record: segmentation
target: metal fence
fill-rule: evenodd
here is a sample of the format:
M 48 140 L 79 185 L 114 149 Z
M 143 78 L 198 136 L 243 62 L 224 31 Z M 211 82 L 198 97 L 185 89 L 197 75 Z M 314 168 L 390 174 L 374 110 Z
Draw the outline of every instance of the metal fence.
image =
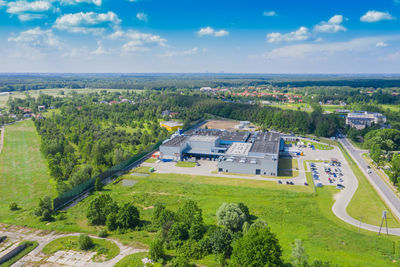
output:
M 96 180 L 98 177 L 102 181 L 111 177 L 117 173 L 125 170 L 130 166 L 141 159 L 152 151 L 156 149 L 161 145 L 162 141 L 159 142 L 149 147 L 140 153 L 125 161 L 121 163 L 110 168 L 104 172 L 98 175 L 93 177 L 77 186 L 62 194 L 57 197 L 58 198 L 53 199 L 53 206 L 54 210 L 58 210 L 68 204 L 82 194 L 88 190 L 93 188 Z
M 148 154 L 154 150 L 159 148 L 163 141 L 159 141 L 159 142 L 149 147 L 140 153 L 125 161 L 117 165 L 112 167 L 104 172 L 86 181 L 53 199 L 53 209 L 57 211 L 58 210 L 64 207 L 80 196 L 85 192 L 89 190 L 93 189 L 96 179 L 99 178 L 103 181 L 111 177 L 117 173 L 125 170 L 134 163 L 139 161 Z M 200 127 L 205 121 L 202 119 L 199 120 L 194 122 L 190 125 L 188 125 L 182 130 L 187 131 L 194 128 Z

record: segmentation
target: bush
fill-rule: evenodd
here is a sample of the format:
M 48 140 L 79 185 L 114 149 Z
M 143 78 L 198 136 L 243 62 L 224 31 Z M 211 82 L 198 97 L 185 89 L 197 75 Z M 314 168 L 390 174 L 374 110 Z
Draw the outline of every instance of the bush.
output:
M 188 232 L 186 228 L 186 225 L 182 223 L 176 222 L 171 227 L 168 232 L 168 240 L 173 241 L 183 240 L 187 240 L 189 236 Z
M 81 250 L 87 250 L 91 249 L 94 245 L 93 241 L 89 236 L 85 234 L 81 234 L 79 237 L 78 242 L 78 248 Z
M 167 267 L 188 267 L 197 266 L 193 264 L 190 264 L 189 259 L 188 258 L 181 256 L 179 256 L 174 258 L 167 264 Z
M 95 191 L 101 191 L 103 188 L 103 184 L 100 178 L 101 177 L 97 177 L 95 181 L 94 187 Z
M 185 242 L 184 242 L 182 246 L 180 246 L 177 250 L 178 254 L 184 257 L 186 257 L 194 259 L 201 259 L 207 253 L 203 253 L 202 249 L 200 244 L 194 240 L 189 240 Z
M 108 233 L 106 229 L 103 229 L 99 231 L 98 234 L 99 237 L 104 238 L 108 236 Z
M 51 197 L 50 196 L 46 196 L 40 199 L 39 198 L 39 203 L 37 208 L 35 209 L 34 214 L 39 217 L 40 217 L 40 220 L 45 221 L 50 221 L 54 218 L 52 218 L 53 210 L 53 202 Z
M 152 260 L 157 261 L 164 259 L 165 255 L 164 250 L 164 246 L 163 242 L 160 238 L 156 238 L 151 242 L 149 251 L 150 257 Z
M 19 208 L 16 202 L 12 202 L 9 206 L 9 208 L 11 211 L 15 211 L 19 209 Z
M 91 201 L 89 204 L 87 212 L 87 217 L 89 224 L 94 225 L 105 225 L 107 217 L 109 214 L 118 212 L 118 207 L 117 203 L 113 201 L 109 194 L 102 194 Z
M 189 235 L 190 239 L 196 240 L 200 240 L 203 236 L 205 231 L 205 227 L 202 225 L 197 224 L 193 224 L 190 228 L 189 231 Z
M 125 203 L 119 210 L 117 218 L 117 223 L 118 227 L 126 229 L 130 228 L 131 229 L 132 229 L 139 225 L 140 221 L 139 212 L 137 208 L 131 203 Z
M 232 234 L 231 233 L 228 229 L 224 228 L 218 227 L 210 234 L 209 240 L 212 250 L 213 254 L 218 254 L 229 255 L 231 251 Z
M 107 229 L 110 231 L 114 231 L 118 228 L 117 219 L 117 214 L 115 213 L 111 213 L 107 216 L 106 223 Z

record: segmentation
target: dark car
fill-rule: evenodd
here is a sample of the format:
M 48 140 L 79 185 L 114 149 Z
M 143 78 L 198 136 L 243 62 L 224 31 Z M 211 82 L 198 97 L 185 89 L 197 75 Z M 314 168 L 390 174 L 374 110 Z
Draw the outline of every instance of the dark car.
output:
M 280 180 L 277 181 L 279 182 L 277 183 L 282 184 L 282 181 Z

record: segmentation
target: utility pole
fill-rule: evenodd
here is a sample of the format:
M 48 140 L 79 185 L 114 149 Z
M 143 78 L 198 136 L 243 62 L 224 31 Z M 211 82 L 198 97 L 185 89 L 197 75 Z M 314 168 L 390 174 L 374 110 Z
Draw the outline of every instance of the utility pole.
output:
M 382 213 L 382 220 L 381 222 L 379 232 L 378 234 L 379 236 L 383 225 L 384 220 L 385 222 L 387 235 L 388 235 L 388 231 L 387 218 L 387 211 L 384 210 Z

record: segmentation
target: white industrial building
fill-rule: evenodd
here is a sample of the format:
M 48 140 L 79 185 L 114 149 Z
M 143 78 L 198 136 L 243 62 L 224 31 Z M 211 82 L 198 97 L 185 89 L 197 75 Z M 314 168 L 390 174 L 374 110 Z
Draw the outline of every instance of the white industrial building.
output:
M 280 151 L 283 150 L 284 143 L 279 133 L 271 132 L 257 132 L 253 133 L 247 132 L 233 132 L 224 130 L 208 129 L 197 129 L 184 135 L 177 135 L 170 139 L 165 141 L 160 147 L 160 158 L 166 161 L 170 160 L 177 161 L 191 157 L 200 158 L 208 158 L 218 161 L 218 172 L 224 172 L 251 174 L 273 176 L 278 176 L 278 164 Z
M 346 118 L 346 124 L 350 126 L 360 130 L 370 126 L 374 123 L 375 124 L 382 124 L 386 122 L 386 116 L 385 116 L 380 113 L 371 112 L 363 111 L 356 111 L 354 112 L 348 113 L 347 117 Z

